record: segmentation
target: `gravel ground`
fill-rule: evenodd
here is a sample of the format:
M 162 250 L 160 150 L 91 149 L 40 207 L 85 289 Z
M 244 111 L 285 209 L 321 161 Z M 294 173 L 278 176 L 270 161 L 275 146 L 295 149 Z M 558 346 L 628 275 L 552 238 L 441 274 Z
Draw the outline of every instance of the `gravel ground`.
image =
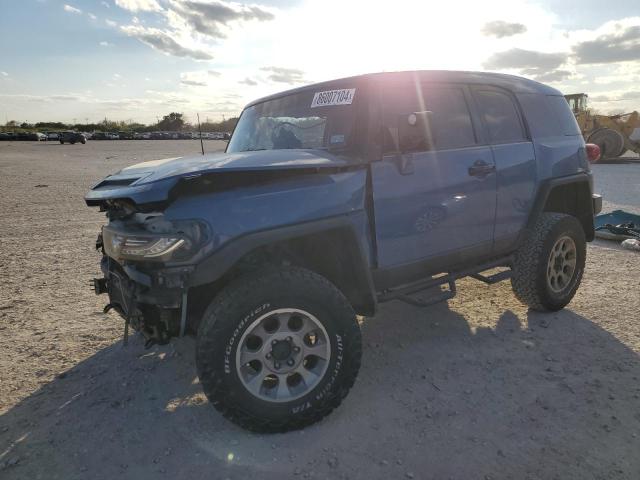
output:
M 199 143 L 187 141 L 89 142 L 84 146 L 41 143 L 0 143 L 0 477 L 4 479 L 221 478 L 271 478 L 562 479 L 640 479 L 640 256 L 603 240 L 590 244 L 584 283 L 568 309 L 548 315 L 529 312 L 514 299 L 507 282 L 490 287 L 469 279 L 459 282 L 459 295 L 454 300 L 422 310 L 395 302 L 382 305 L 379 316 L 363 321 L 364 362 L 356 385 L 341 407 L 322 422 L 299 432 L 274 435 L 252 435 L 230 424 L 208 405 L 195 376 L 193 339 L 183 339 L 145 351 L 138 336 L 124 349 L 121 343 L 122 323 L 115 314 L 103 315 L 104 298 L 90 292 L 88 280 L 97 275 L 99 255 L 92 248 L 103 215 L 84 206 L 82 198 L 87 189 L 106 174 L 135 162 L 198 152 Z M 596 188 L 605 194 L 605 209 L 640 209 L 640 164 L 634 163 L 595 166 Z M 207 150 L 221 149 L 221 142 L 207 142 Z

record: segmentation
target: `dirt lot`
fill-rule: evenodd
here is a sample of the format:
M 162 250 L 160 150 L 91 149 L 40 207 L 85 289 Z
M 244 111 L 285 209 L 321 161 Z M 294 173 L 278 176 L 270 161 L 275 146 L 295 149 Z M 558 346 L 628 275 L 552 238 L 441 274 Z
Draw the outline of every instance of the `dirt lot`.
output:
M 102 176 L 134 162 L 197 152 L 197 141 L 114 141 L 72 145 L 0 142 L 0 419 L 0 477 L 4 479 L 222 478 L 281 478 L 552 479 L 640 479 L 640 255 L 602 241 L 590 245 L 584 284 L 569 309 L 548 316 L 527 311 L 512 296 L 508 282 L 490 288 L 471 279 L 459 283 L 459 297 L 447 303 L 420 310 L 397 302 L 384 304 L 378 317 L 363 322 L 364 354 L 360 379 L 342 406 L 324 421 L 301 432 L 268 436 L 249 434 L 223 419 L 205 400 L 195 374 L 193 339 L 184 339 L 145 351 L 138 336 L 125 348 L 121 347 L 122 323 L 115 314 L 102 315 L 104 298 L 93 295 L 88 280 L 97 275 L 99 257 L 92 247 L 103 215 L 84 206 L 82 196 Z M 621 208 L 640 210 L 640 163 L 595 166 L 597 188 L 607 196 L 606 209 Z M 222 148 L 221 142 L 207 142 L 207 150 Z

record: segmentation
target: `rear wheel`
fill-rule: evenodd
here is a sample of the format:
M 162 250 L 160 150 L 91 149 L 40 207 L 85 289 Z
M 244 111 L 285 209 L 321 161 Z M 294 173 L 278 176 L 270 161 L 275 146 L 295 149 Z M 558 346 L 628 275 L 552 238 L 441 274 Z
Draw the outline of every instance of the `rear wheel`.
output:
M 250 273 L 233 282 L 215 297 L 205 313 L 198 332 L 196 359 L 198 374 L 205 393 L 211 402 L 225 417 L 247 429 L 262 432 L 280 432 L 300 428 L 318 421 L 339 405 L 353 384 L 359 369 L 361 353 L 361 337 L 354 311 L 341 293 L 323 277 L 304 269 L 290 267 Z
M 527 237 L 515 255 L 511 284 L 516 297 L 534 310 L 545 311 L 556 311 L 567 305 L 572 299 L 580 284 L 584 269 L 586 254 L 586 242 L 584 232 L 578 220 L 573 216 L 557 213 L 542 213 L 533 229 L 529 230 Z

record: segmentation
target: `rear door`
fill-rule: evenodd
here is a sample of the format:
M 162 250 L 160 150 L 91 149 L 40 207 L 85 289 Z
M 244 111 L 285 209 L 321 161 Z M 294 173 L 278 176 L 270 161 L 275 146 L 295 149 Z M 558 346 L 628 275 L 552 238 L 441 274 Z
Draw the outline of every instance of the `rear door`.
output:
M 382 130 L 383 160 L 372 164 L 372 175 L 379 268 L 383 269 L 427 260 L 426 267 L 437 264 L 430 260 L 452 254 L 451 263 L 463 262 L 469 256 L 491 253 L 496 199 L 496 179 L 491 148 L 481 143 L 477 122 L 473 118 L 469 107 L 470 93 L 465 85 L 421 84 L 418 79 L 402 84 L 385 85 L 382 92 Z M 425 132 L 428 142 L 410 142 L 417 146 L 398 155 L 399 129 L 398 122 L 406 121 L 408 113 L 429 111 L 431 131 Z
M 491 147 L 497 172 L 497 196 L 494 241 L 494 253 L 499 254 L 510 250 L 514 245 L 521 230 L 525 227 L 534 197 L 537 173 L 534 149 L 517 101 L 511 93 L 499 88 L 487 86 L 474 86 L 471 90 L 484 127 L 486 137 Z

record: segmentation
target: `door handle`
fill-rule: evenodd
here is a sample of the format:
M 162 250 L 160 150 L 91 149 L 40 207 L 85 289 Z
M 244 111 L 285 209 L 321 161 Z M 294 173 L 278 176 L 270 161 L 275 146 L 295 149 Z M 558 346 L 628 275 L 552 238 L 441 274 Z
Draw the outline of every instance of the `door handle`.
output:
M 476 160 L 472 166 L 468 168 L 468 175 L 483 178 L 496 170 L 495 165 L 489 164 L 482 160 Z

